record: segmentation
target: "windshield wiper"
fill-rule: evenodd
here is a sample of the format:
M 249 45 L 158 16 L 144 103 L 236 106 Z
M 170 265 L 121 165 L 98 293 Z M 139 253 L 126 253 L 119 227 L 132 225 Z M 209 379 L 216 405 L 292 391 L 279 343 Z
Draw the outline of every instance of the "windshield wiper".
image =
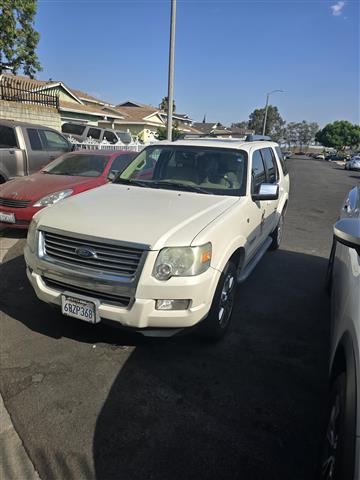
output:
M 164 181 L 155 181 L 150 183 L 150 185 L 153 185 L 159 187 L 164 187 L 177 189 L 194 192 L 199 193 L 208 194 L 210 193 L 206 190 L 202 188 L 195 185 L 185 184 L 184 184 L 180 182 L 175 182 L 163 180 Z
M 111 183 L 119 184 L 130 185 L 144 187 L 149 187 L 149 182 L 138 180 L 134 179 L 134 180 L 118 178 Z

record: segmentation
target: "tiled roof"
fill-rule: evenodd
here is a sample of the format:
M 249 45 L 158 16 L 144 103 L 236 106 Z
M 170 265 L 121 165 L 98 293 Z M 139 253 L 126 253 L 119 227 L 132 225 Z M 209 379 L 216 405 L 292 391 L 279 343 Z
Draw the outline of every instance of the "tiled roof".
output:
M 117 117 L 122 117 L 122 115 L 118 112 L 113 111 L 113 113 L 107 109 L 100 106 L 94 105 L 87 105 L 77 104 L 73 102 L 68 102 L 60 100 L 60 110 L 64 109 L 74 111 L 80 111 L 86 113 L 93 113 L 103 117 L 104 116 L 116 118 Z
M 144 107 L 116 107 L 116 112 L 117 110 L 120 114 L 124 115 L 125 119 L 129 121 L 141 121 L 148 116 L 157 112 L 158 110 L 153 107 L 149 107 L 148 106 Z

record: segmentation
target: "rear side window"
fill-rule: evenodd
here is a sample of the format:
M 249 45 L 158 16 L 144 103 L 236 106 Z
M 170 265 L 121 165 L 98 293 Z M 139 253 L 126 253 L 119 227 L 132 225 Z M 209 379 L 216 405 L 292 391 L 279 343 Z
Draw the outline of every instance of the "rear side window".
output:
M 87 126 L 76 124 L 66 123 L 62 125 L 62 129 L 61 127 L 63 133 L 79 135 L 82 135 L 86 127 Z
M 267 182 L 270 183 L 275 183 L 278 179 L 278 172 L 275 159 L 274 154 L 271 148 L 263 148 L 265 149 L 261 149 L 261 152 L 267 172 Z
M 286 175 L 288 174 L 288 170 L 287 168 L 286 161 L 284 158 L 281 150 L 280 147 L 275 147 L 275 149 L 277 153 L 279 159 L 282 167 L 283 174 Z
M 43 147 L 40 138 L 38 130 L 36 129 L 29 128 L 27 131 L 30 143 L 31 149 L 34 151 L 39 151 L 43 150 Z
M 252 159 L 252 193 L 255 194 L 259 193 L 259 188 L 262 183 L 266 182 L 266 173 L 263 161 L 260 150 L 256 150 L 253 154 Z
M 44 144 L 45 144 L 46 148 L 46 150 L 51 151 L 62 151 L 66 152 L 69 151 L 69 145 L 65 139 L 59 134 L 55 132 L 48 130 L 40 130 L 40 134 Z
M 15 132 L 13 128 L 12 127 L 4 126 L 0 125 L 0 148 L 17 148 L 17 142 Z
M 90 137 L 94 139 L 100 139 L 101 130 L 96 128 L 90 128 L 87 134 L 87 137 Z
M 105 131 L 104 134 L 103 138 L 107 140 L 109 142 L 113 144 L 117 143 L 118 142 L 118 138 L 117 137 L 113 132 L 109 131 Z

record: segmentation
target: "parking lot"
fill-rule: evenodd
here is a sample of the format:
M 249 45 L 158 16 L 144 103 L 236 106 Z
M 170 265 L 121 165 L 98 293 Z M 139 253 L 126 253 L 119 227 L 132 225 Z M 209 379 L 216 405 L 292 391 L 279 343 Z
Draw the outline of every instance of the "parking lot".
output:
M 310 480 L 314 475 L 325 404 L 329 331 L 329 300 L 324 291 L 324 279 L 332 238 L 332 227 L 346 193 L 360 181 L 360 173 L 345 171 L 335 164 L 303 158 L 287 160 L 291 176 L 291 198 L 286 219 L 284 240 L 280 251 L 268 252 L 249 279 L 238 288 L 232 328 L 228 336 L 219 344 L 206 344 L 194 335 L 167 339 L 151 339 L 123 333 L 104 324 L 95 326 L 62 317 L 57 311 L 37 300 L 27 281 L 22 254 L 24 235 L 2 231 L 4 259 L 0 269 L 1 346 L 1 393 L 16 429 L 41 479 L 99 479 L 239 479 Z

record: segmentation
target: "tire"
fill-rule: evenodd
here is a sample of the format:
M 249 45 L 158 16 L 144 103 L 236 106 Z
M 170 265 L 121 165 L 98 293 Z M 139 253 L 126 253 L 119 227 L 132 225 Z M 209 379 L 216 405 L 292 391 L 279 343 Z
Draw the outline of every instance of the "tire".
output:
M 344 371 L 337 376 L 332 384 L 327 411 L 327 420 L 321 454 L 319 469 L 319 480 L 353 480 L 354 471 L 355 441 L 355 428 L 350 427 L 355 425 L 355 412 L 350 412 L 348 408 L 348 404 L 346 396 L 348 391 L 347 384 L 347 376 Z
M 282 212 L 277 226 L 275 229 L 271 234 L 272 242 L 270 246 L 270 250 L 275 250 L 279 248 L 282 240 L 284 224 L 284 216 Z
M 2 184 L 6 182 L 6 179 L 0 175 L 0 184 Z
M 331 250 L 327 267 L 325 284 L 325 288 L 327 292 L 329 295 L 331 294 L 333 278 L 333 269 L 336 250 L 336 242 L 334 238 Z
M 221 339 L 229 328 L 234 304 L 237 279 L 237 270 L 235 264 L 232 262 L 228 262 L 221 274 L 213 299 L 211 307 L 208 315 L 201 325 L 200 332 L 199 330 L 200 335 L 208 340 L 216 341 Z

